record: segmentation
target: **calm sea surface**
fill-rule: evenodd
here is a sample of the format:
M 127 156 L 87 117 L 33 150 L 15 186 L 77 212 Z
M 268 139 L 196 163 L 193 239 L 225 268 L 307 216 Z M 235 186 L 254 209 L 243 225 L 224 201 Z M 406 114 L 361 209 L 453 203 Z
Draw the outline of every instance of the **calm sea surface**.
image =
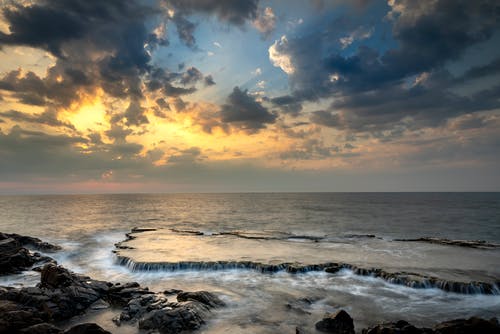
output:
M 198 270 L 142 272 L 117 264 L 114 244 L 125 239 L 125 234 L 135 227 L 153 227 L 165 231 L 177 230 L 204 232 L 202 237 L 169 234 L 167 239 L 153 233 L 130 257 L 149 261 L 214 261 L 232 258 L 275 262 L 291 260 L 304 263 L 322 259 L 397 270 L 414 270 L 464 281 L 478 278 L 491 281 L 500 281 L 500 250 L 472 249 L 415 242 L 399 242 L 394 239 L 433 237 L 460 240 L 480 240 L 500 244 L 500 193 L 250 193 L 246 194 L 164 194 L 31 196 L 0 196 L 0 231 L 35 236 L 62 246 L 64 251 L 51 255 L 71 270 L 87 274 L 95 278 L 116 281 L 138 281 L 154 290 L 177 288 L 188 290 L 203 289 L 219 293 L 229 306 L 215 313 L 213 318 L 201 332 L 208 333 L 259 333 L 294 332 L 296 326 L 311 329 L 324 313 L 344 308 L 354 317 L 357 330 L 377 322 L 404 319 L 419 325 L 429 325 L 447 319 L 476 315 L 484 317 L 500 316 L 500 295 L 462 295 L 434 289 L 417 289 L 391 284 L 376 278 L 357 276 L 347 270 L 335 275 L 318 272 L 294 275 L 284 272 L 265 274 L 250 270 Z M 0 285 L 33 285 L 40 279 L 35 272 L 23 275 L 0 278 Z M 249 241 L 245 238 L 214 237 L 228 231 L 247 234 L 265 233 L 271 240 Z M 111 320 L 114 312 L 110 311 L 96 319 L 116 333 Z M 120 332 L 134 332 L 133 328 L 122 327 Z M 294 240 L 276 236 L 295 236 Z M 300 302 L 307 297 L 312 304 Z

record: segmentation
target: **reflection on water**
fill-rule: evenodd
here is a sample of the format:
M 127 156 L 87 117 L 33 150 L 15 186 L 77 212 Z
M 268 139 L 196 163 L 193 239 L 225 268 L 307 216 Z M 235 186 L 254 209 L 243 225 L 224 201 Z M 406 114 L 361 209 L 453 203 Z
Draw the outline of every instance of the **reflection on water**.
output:
M 138 281 L 156 291 L 172 288 L 191 290 L 203 289 L 220 293 L 229 306 L 218 311 L 203 333 L 259 333 L 294 332 L 295 327 L 312 328 L 325 312 L 344 308 L 354 317 L 357 330 L 375 322 L 404 319 L 419 325 L 427 325 L 447 319 L 476 315 L 488 318 L 500 315 L 500 296 L 461 295 L 434 289 L 416 289 L 390 284 L 380 279 L 357 276 L 348 271 L 331 274 L 316 272 L 294 275 L 285 272 L 262 274 L 248 270 L 159 272 L 133 272 L 116 264 L 112 249 L 135 226 L 149 226 L 162 229 L 193 230 L 204 232 L 203 236 L 179 233 L 143 234 L 150 239 L 137 247 L 135 256 L 145 257 L 160 254 L 162 259 L 210 259 L 214 257 L 239 258 L 247 257 L 269 261 L 323 262 L 323 260 L 380 266 L 384 268 L 412 268 L 462 278 L 474 275 L 498 279 L 498 250 L 483 250 L 418 243 L 406 243 L 390 241 L 396 238 L 414 238 L 432 236 L 454 239 L 481 240 L 500 243 L 500 194 L 185 194 L 181 195 L 127 195 L 0 197 L 0 231 L 20 233 L 39 237 L 63 245 L 63 251 L 52 255 L 62 264 L 72 270 L 110 281 Z M 213 234 L 233 231 L 271 231 L 274 239 L 249 239 L 231 235 L 218 236 Z M 33 285 L 39 280 L 37 272 L 26 275 L 0 278 L 0 285 L 11 284 Z M 353 235 L 373 234 L 380 238 L 347 237 Z M 319 238 L 291 239 L 289 235 Z

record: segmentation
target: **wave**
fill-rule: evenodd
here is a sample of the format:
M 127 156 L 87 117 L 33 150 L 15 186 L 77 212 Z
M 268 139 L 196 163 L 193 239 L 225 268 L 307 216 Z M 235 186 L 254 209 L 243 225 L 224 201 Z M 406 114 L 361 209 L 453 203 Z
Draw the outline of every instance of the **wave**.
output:
M 473 294 L 500 295 L 499 282 L 493 283 L 472 281 L 470 282 L 460 282 L 442 279 L 435 277 L 422 275 L 417 273 L 401 272 L 389 272 L 379 268 L 364 268 L 354 265 L 346 263 L 326 263 L 307 265 L 302 265 L 294 263 L 267 264 L 258 262 L 248 261 L 207 261 L 201 262 L 191 261 L 169 262 L 136 262 L 126 256 L 116 255 L 116 259 L 117 264 L 124 266 L 135 272 L 146 271 L 146 272 L 163 271 L 193 271 L 242 270 L 254 270 L 261 273 L 273 273 L 284 271 L 293 274 L 297 274 L 318 271 L 324 271 L 328 273 L 335 274 L 343 270 L 350 270 L 356 275 L 373 277 L 382 279 L 392 284 L 403 285 L 409 287 L 418 289 L 431 288 L 462 294 Z

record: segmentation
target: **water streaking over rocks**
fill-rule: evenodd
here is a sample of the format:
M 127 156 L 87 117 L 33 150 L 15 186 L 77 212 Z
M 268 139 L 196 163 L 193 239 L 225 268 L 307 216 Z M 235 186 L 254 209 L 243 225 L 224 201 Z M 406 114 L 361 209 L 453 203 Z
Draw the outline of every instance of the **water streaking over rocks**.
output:
M 212 194 L 37 196 L 0 197 L 0 229 L 5 236 L 3 248 L 8 262 L 11 257 L 18 260 L 0 279 L 0 285 L 27 292 L 41 282 L 41 273 L 31 270 L 53 260 L 70 271 L 104 282 L 135 282 L 155 293 L 134 301 L 128 311 L 102 297 L 111 307 L 100 301 L 72 318 L 61 329 L 94 322 L 111 333 L 141 334 L 133 314 L 139 305 L 151 303 L 164 309 L 177 302 L 176 296 L 182 291 L 208 291 L 220 298 L 227 306 L 212 309 L 201 330 L 205 334 L 236 333 L 315 333 L 316 324 L 328 313 L 334 315 L 343 309 L 352 317 L 357 334 L 364 328 L 371 332 L 383 329 L 435 328 L 445 321 L 461 318 L 471 320 L 456 322 L 461 327 L 482 323 L 473 319 L 482 318 L 486 321 L 500 315 L 500 295 L 494 294 L 499 275 L 500 249 L 489 245 L 500 245 L 500 194 L 322 194 Z M 170 263 L 176 266 L 184 262 L 181 271 L 138 267 Z M 62 249 L 48 253 L 39 242 L 59 245 Z M 455 244 L 427 242 L 423 237 L 451 241 Z M 124 319 L 118 329 L 112 320 L 124 312 Z M 474 247 L 464 246 L 463 241 L 481 240 Z M 126 257 L 130 267 L 117 262 L 119 256 Z M 40 239 L 28 242 L 27 235 Z M 230 269 L 237 262 L 242 269 Z M 132 239 L 122 243 L 126 234 Z M 414 241 L 400 241 L 395 239 L 418 239 Z M 141 233 L 134 226 L 144 227 Z
M 499 268 L 494 266 L 500 255 L 498 250 L 462 250 L 458 261 L 453 261 L 453 256 L 457 255 L 456 250 L 450 248 L 448 244 L 432 245 L 432 249 L 412 247 L 406 244 L 406 249 L 400 245 L 405 241 L 381 242 L 373 236 L 368 250 L 348 246 L 344 243 L 335 242 L 327 238 L 296 236 L 306 241 L 298 243 L 292 241 L 295 237 L 283 232 L 266 231 L 268 232 L 241 231 L 228 233 L 222 232 L 214 232 L 207 234 L 200 231 L 171 229 L 135 228 L 126 235 L 127 239 L 116 244 L 117 263 L 136 271 L 220 270 L 243 269 L 267 273 L 283 271 L 290 273 L 304 273 L 314 271 L 324 271 L 334 274 L 342 270 L 350 270 L 357 275 L 377 277 L 391 283 L 416 288 L 436 288 L 446 291 L 465 294 L 500 294 L 499 285 Z M 390 250 L 394 248 L 393 242 L 400 252 L 396 257 Z M 339 258 L 350 259 L 353 263 L 337 262 Z M 383 269 L 372 265 L 384 265 L 392 269 Z M 381 259 L 380 251 L 385 251 L 385 258 Z M 449 277 L 463 278 L 455 281 Z M 435 275 L 428 275 L 431 270 Z

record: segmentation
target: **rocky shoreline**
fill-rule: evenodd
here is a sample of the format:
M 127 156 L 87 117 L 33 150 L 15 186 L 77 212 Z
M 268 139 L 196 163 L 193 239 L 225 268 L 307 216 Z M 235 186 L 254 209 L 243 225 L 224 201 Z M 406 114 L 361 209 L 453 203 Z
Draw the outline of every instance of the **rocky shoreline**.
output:
M 175 290 L 169 290 L 154 292 L 136 282 L 116 283 L 95 280 L 89 277 L 72 272 L 60 266 L 51 258 L 36 251 L 48 252 L 57 251 L 60 247 L 43 242 L 39 239 L 15 234 L 0 233 L 0 275 L 13 274 L 28 270 L 40 271 L 40 283 L 33 287 L 0 287 L 0 333 L 76 334 L 109 333 L 97 324 L 85 323 L 66 328 L 60 324 L 91 309 L 114 308 L 120 310 L 120 315 L 113 319 L 116 326 L 115 333 L 120 333 L 120 324 L 132 324 L 145 333 L 163 333 L 167 334 L 196 331 L 204 325 L 215 309 L 225 307 L 225 303 L 216 295 L 207 291 L 188 292 Z M 380 324 L 360 330 L 364 333 L 371 334 L 384 333 L 432 333 L 441 334 L 464 333 L 500 333 L 500 326 L 497 319 L 470 318 L 443 322 L 431 328 L 417 328 L 404 321 Z M 316 332 L 337 333 L 355 333 L 353 320 L 346 312 L 341 310 L 335 314 L 326 314 L 323 319 L 318 319 L 315 328 L 296 328 L 296 333 L 312 333 Z M 329 263 L 329 267 L 320 269 L 335 272 L 345 267 Z

